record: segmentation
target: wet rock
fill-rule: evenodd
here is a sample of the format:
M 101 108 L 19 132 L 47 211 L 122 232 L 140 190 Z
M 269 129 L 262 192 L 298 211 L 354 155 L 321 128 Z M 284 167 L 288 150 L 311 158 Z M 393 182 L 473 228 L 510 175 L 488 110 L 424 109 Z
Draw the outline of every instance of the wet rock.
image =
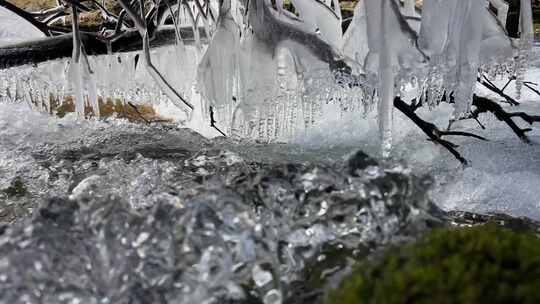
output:
M 353 176 L 358 176 L 359 172 L 357 171 L 361 171 L 371 166 L 377 166 L 378 162 L 373 158 L 368 155 L 362 151 L 359 150 L 351 156 L 348 160 L 347 165 L 349 174 Z

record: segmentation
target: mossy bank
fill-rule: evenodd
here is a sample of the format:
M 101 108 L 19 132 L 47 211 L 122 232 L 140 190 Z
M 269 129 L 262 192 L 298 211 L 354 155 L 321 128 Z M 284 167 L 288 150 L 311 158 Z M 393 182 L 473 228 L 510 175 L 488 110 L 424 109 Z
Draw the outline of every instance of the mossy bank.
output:
M 339 288 L 330 292 L 326 300 L 326 304 L 394 303 L 540 303 L 540 240 L 535 232 L 516 232 L 500 227 L 493 223 L 471 228 L 443 229 L 436 229 L 414 243 L 398 248 L 390 248 L 381 256 L 360 263 L 349 277 L 345 278 Z

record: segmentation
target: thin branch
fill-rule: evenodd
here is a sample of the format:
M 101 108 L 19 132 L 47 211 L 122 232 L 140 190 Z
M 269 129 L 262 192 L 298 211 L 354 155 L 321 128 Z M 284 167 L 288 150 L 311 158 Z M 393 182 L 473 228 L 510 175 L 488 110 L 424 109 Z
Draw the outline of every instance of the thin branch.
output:
M 193 105 L 183 98 L 181 94 L 177 92 L 175 88 L 171 86 L 157 68 L 152 64 L 150 49 L 150 41 L 146 21 L 144 17 L 144 9 L 142 0 L 139 3 L 140 14 L 136 13 L 127 0 L 118 0 L 120 4 L 129 16 L 134 22 L 139 32 L 143 39 L 143 43 L 144 61 L 149 73 L 167 96 L 176 106 L 188 113 L 194 109 Z
M 68 15 L 69 14 L 63 11 L 61 11 L 53 15 L 48 17 L 47 19 L 43 20 L 43 23 L 48 24 L 46 25 L 50 25 L 52 24 L 61 18 L 62 18 Z
M 466 165 L 468 164 L 467 160 L 463 157 L 461 155 L 456 149 L 458 146 L 452 142 L 442 139 L 442 136 L 449 135 L 453 135 L 471 137 L 483 140 L 487 140 L 484 138 L 471 133 L 463 132 L 442 131 L 437 128 L 437 126 L 422 119 L 415 113 L 413 108 L 406 103 L 399 97 L 394 97 L 394 106 L 400 111 L 404 114 L 422 130 L 429 138 L 432 141 L 439 144 L 445 148 L 458 160 L 463 164 Z
M 540 96 L 540 91 L 532 87 L 531 84 L 534 84 L 529 82 L 524 82 L 524 86 L 525 86 L 534 92 L 538 95 Z
M 174 13 L 172 7 L 169 2 L 168 0 L 164 0 L 165 4 L 166 4 L 173 22 L 173 23 L 175 30 L 177 41 L 177 45 L 179 45 L 182 43 L 182 39 L 181 34 L 179 29 L 178 20 L 174 17 Z
M 452 135 L 457 136 L 472 137 L 480 140 L 487 141 L 489 140 L 481 136 L 471 133 L 467 132 L 455 131 L 438 131 L 440 132 L 440 136 Z
M 92 3 L 97 6 L 100 11 L 103 18 L 109 21 L 118 21 L 118 16 L 109 11 L 108 9 L 97 1 L 95 0 L 91 0 Z
M 516 78 L 517 77 L 513 76 L 511 77 L 510 77 L 506 84 L 505 84 L 501 90 L 502 91 L 504 91 L 513 80 L 516 80 Z
M 477 118 L 480 113 L 490 112 L 499 120 L 505 122 L 512 130 L 522 141 L 526 143 L 531 143 L 526 133 L 532 130 L 530 129 L 521 129 L 512 119 L 512 117 L 519 117 L 531 125 L 535 122 L 540 122 L 540 116 L 536 116 L 521 112 L 510 113 L 505 111 L 500 105 L 493 101 L 486 98 L 475 95 L 473 97 L 473 105 L 477 108 L 471 115 L 472 118 Z
M 136 113 L 146 124 L 150 124 L 151 122 L 145 118 L 135 105 L 130 102 L 128 102 L 128 105 L 132 107 Z
M 477 79 L 478 82 L 488 89 L 496 93 L 505 99 L 507 103 L 508 103 L 515 106 L 521 104 L 518 102 L 513 98 L 509 96 L 500 89 L 493 84 L 485 75 L 483 75 L 483 79 L 479 77 Z
M 64 12 L 68 7 L 66 5 L 62 4 L 63 5 L 59 5 L 56 7 L 45 10 L 43 10 L 36 12 L 30 12 L 30 14 L 40 21 L 43 21 L 43 19 L 46 19 L 53 15 L 55 15 L 60 12 Z
M 211 105 L 209 108 L 210 114 L 210 126 L 216 130 L 222 135 L 225 137 L 227 137 L 227 135 L 216 126 L 217 121 L 215 119 L 214 114 L 214 109 Z

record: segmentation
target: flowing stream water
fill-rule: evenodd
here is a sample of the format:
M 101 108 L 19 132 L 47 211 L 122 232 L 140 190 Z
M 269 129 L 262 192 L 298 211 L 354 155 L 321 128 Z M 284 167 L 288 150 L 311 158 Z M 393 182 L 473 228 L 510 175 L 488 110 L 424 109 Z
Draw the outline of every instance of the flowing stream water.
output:
M 287 299 L 300 302 L 320 294 L 327 280 L 350 264 L 344 257 L 361 257 L 382 245 L 407 239 L 432 226 L 441 225 L 444 215 L 426 196 L 431 179 L 417 177 L 401 164 L 383 165 L 361 152 L 351 153 L 355 150 L 312 150 L 295 145 L 268 145 L 224 139 L 209 140 L 192 131 L 172 125 L 139 125 L 113 119 L 82 121 L 72 115 L 59 119 L 31 111 L 23 104 L 3 104 L 2 126 L 0 152 L 0 220 L 3 225 L 0 240 L 0 303 L 218 303 L 251 299 L 268 303 L 280 303 Z

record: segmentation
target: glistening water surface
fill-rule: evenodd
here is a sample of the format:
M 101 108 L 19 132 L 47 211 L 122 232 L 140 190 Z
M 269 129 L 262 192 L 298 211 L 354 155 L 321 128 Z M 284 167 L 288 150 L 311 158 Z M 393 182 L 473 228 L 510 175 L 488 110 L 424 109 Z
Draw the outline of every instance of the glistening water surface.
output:
M 322 295 L 323 287 L 351 263 L 346 257 L 361 257 L 381 245 L 404 240 L 431 226 L 439 224 L 443 214 L 426 198 L 431 179 L 415 177 L 400 164 L 382 166 L 361 152 L 353 155 L 343 150 L 325 153 L 281 145 L 263 145 L 219 139 L 209 140 L 189 130 L 163 125 L 145 126 L 117 120 L 85 121 L 69 116 L 59 119 L 31 111 L 24 105 L 3 104 L 0 137 L 0 214 L 3 225 L 0 240 L 0 303 L 218 303 L 250 300 L 263 303 L 305 302 Z

